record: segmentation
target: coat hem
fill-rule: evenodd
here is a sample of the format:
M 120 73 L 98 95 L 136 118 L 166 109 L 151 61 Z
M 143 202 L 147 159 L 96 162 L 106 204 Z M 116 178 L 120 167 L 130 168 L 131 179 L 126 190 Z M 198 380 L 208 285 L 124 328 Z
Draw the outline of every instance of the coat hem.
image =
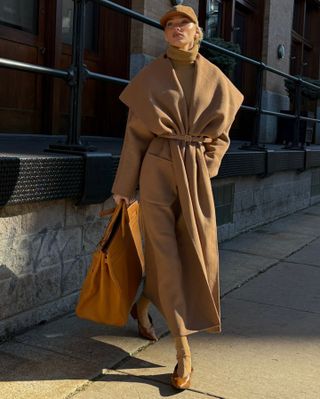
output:
M 171 335 L 174 337 L 180 337 L 194 334 L 198 332 L 218 333 L 221 333 L 222 329 L 220 324 L 212 327 L 195 330 L 185 330 L 185 333 L 181 334 L 182 333 L 175 334 L 171 332 Z

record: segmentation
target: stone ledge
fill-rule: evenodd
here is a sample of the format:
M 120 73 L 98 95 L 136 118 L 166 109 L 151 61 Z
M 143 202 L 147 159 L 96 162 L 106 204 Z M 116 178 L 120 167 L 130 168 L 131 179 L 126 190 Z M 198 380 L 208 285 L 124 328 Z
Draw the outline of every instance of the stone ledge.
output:
M 0 321 L 0 341 L 8 338 L 18 332 L 21 332 L 38 324 L 46 322 L 55 318 L 66 314 L 72 311 L 74 311 L 79 293 L 76 292 L 46 304 L 29 310 L 6 319 Z

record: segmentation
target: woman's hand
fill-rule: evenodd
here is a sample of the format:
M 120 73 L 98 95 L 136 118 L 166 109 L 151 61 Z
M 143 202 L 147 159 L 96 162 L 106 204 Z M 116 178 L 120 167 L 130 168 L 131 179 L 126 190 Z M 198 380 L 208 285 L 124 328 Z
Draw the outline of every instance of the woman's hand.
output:
M 135 200 L 133 199 L 132 198 L 131 200 L 127 197 L 117 194 L 114 194 L 113 197 L 114 200 L 117 205 L 122 201 L 120 200 L 124 200 L 127 206 Z

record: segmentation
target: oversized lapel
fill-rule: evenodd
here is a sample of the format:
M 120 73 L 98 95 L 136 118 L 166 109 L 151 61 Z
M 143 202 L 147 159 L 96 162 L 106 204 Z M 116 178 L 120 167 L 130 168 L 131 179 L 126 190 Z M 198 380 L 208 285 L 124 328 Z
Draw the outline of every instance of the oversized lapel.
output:
M 222 73 L 220 69 L 199 54 L 196 60 L 195 68 L 193 96 L 188 114 L 187 104 L 180 84 L 169 59 L 162 55 L 141 70 L 120 95 L 120 99 L 137 115 L 154 134 L 161 134 L 165 133 L 205 135 L 214 138 L 223 132 L 232 122 L 244 97 L 227 77 Z
M 240 106 L 243 99 L 243 95 L 239 91 L 223 72 L 199 53 L 196 60 L 196 64 L 194 82 L 193 98 L 189 114 L 189 121 L 190 133 L 195 134 L 201 133 L 210 137 L 221 134 L 232 122 Z
M 124 102 L 146 125 L 151 131 L 157 134 L 170 133 L 173 131 L 177 134 L 185 134 L 188 121 L 187 108 L 186 101 L 183 94 L 182 88 L 179 82 L 169 59 L 163 56 L 161 56 L 141 70 L 120 95 L 120 100 Z

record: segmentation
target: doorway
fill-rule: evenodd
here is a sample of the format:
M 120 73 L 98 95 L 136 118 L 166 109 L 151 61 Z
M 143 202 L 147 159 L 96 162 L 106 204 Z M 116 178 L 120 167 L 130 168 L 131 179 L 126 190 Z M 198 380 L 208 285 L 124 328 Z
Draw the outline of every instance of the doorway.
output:
M 73 0 L 0 0 L 0 57 L 52 68 L 66 69 L 70 67 L 72 51 Z M 0 132 L 5 133 L 52 134 L 65 134 L 69 128 L 69 103 L 70 89 L 66 82 L 60 79 L 31 73 L 0 68 Z M 128 79 L 130 63 L 130 18 L 90 1 L 86 5 L 86 26 L 84 63 L 89 70 L 103 74 Z M 117 99 L 124 86 L 88 79 L 84 87 L 82 105 L 81 134 L 100 136 L 123 136 L 126 120 L 126 107 Z M 131 0 L 117 0 L 118 4 L 131 9 Z
M 23 62 L 39 65 L 45 65 L 46 49 L 45 21 L 46 11 L 46 0 L 2 0 L 0 3 L 0 53 L 1 57 Z M 43 77 L 36 74 L 0 68 L 1 81 L 0 88 L 0 132 L 5 133 L 41 133 L 43 113 Z

